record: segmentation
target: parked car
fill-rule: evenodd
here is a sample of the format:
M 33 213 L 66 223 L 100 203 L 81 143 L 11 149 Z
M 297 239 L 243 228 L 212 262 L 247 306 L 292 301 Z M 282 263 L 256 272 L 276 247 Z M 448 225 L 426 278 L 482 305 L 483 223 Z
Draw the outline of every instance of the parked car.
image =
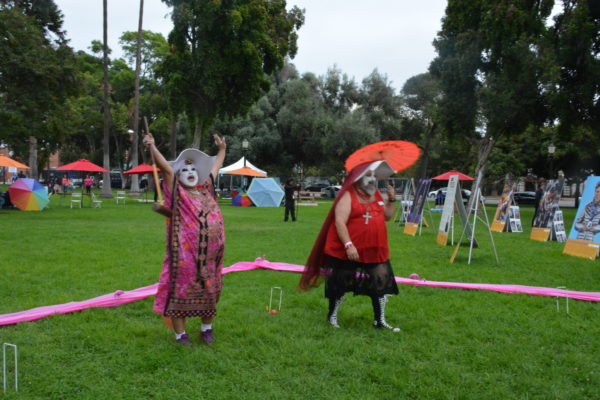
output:
M 337 195 L 337 194 L 341 188 L 341 186 L 337 185 L 334 185 L 321 189 L 321 193 L 322 193 L 327 197 L 331 198 L 335 198 Z
M 317 192 L 321 192 L 323 188 L 324 189 L 330 186 L 330 184 L 328 183 L 316 183 L 303 188 L 304 191 Z
M 439 190 L 441 189 L 445 197 L 447 192 L 447 187 L 445 187 L 429 192 L 428 197 L 429 198 L 431 199 L 435 199 Z M 461 191 L 463 199 L 469 199 L 471 195 L 471 191 L 467 189 L 461 189 Z
M 514 192 L 513 194 L 513 198 L 517 204 L 535 204 L 535 192 L 527 191 L 523 192 Z
M 442 192 L 445 196 L 446 195 L 447 189 L 447 187 L 442 187 L 444 188 L 439 188 L 435 190 L 429 192 L 428 194 L 428 198 L 433 199 L 435 199 L 439 190 L 442 190 Z

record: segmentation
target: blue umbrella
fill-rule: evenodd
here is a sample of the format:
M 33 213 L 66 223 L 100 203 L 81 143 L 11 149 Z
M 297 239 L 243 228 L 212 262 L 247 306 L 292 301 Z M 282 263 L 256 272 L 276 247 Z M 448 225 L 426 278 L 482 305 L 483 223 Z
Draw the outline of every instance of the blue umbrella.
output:
M 272 178 L 254 178 L 247 192 L 248 195 L 257 207 L 279 207 L 282 201 L 284 194 L 284 192 L 278 183 Z

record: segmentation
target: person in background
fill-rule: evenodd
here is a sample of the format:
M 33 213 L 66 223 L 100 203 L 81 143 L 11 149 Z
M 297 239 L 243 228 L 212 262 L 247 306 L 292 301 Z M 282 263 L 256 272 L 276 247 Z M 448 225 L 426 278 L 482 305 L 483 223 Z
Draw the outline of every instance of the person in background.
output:
M 534 211 L 532 221 L 532 227 L 533 225 L 537 215 L 541 200 L 544 194 L 546 185 L 545 180 L 541 180 L 535 193 L 534 207 Z
M 294 192 L 298 191 L 300 189 L 300 185 L 296 183 L 293 178 L 288 178 L 284 187 L 285 197 L 285 207 L 284 222 L 287 222 L 290 215 L 291 215 L 292 221 L 296 221 Z
M 50 174 L 46 183 L 48 188 L 48 194 L 51 195 L 55 193 L 54 190 L 54 184 L 55 178 L 54 173 L 50 173 Z
M 67 192 L 71 184 L 67 174 L 64 174 L 61 182 L 63 194 L 67 194 Z
M 84 180 L 84 185 L 86 190 L 86 194 L 90 195 L 91 193 L 92 187 L 94 182 L 93 178 L 89 175 L 88 174 Z

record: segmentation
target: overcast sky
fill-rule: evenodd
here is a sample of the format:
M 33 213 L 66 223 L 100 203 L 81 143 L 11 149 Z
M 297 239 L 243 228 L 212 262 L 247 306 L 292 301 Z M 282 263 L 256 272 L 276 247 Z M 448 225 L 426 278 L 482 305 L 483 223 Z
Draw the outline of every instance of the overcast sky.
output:
M 295 5 L 306 10 L 305 24 L 299 31 L 299 52 L 293 61 L 300 73 L 311 72 L 322 75 L 333 65 L 359 82 L 376 68 L 390 79 L 394 87 L 399 90 L 408 78 L 427 71 L 429 64 L 435 55 L 432 42 L 440 28 L 447 0 L 425 0 L 421 1 L 395 0 L 288 0 L 288 7 Z M 102 0 L 54 0 L 64 15 L 64 26 L 71 45 L 78 50 L 87 50 L 92 40 L 102 40 Z M 108 0 L 108 17 L 109 45 L 117 57 L 121 54 L 118 39 L 122 32 L 137 30 L 139 0 Z M 159 0 L 144 0 L 144 29 L 162 33 L 166 38 L 172 26 L 168 8 Z

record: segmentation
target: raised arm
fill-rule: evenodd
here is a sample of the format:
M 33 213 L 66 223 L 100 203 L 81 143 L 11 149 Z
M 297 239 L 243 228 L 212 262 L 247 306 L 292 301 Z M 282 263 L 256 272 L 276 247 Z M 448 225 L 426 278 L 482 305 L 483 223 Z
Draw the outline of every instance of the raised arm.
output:
M 150 134 L 146 134 L 143 141 L 148 148 L 157 166 L 160 170 L 160 172 L 168 187 L 171 188 L 173 184 L 174 175 L 172 167 L 156 147 L 153 136 Z
M 211 174 L 216 181 L 216 179 L 219 171 L 222 167 L 224 161 L 226 150 L 226 145 L 225 140 L 221 138 L 217 134 L 213 135 L 215 142 L 217 145 L 219 150 L 216 156 L 216 160 L 214 165 L 211 171 Z
M 395 206 L 394 202 L 396 201 L 395 196 L 395 187 L 391 185 L 388 184 L 386 189 L 387 193 L 387 198 L 388 198 L 384 208 L 384 217 L 385 221 L 387 221 L 391 220 L 394 215 L 395 210 Z

